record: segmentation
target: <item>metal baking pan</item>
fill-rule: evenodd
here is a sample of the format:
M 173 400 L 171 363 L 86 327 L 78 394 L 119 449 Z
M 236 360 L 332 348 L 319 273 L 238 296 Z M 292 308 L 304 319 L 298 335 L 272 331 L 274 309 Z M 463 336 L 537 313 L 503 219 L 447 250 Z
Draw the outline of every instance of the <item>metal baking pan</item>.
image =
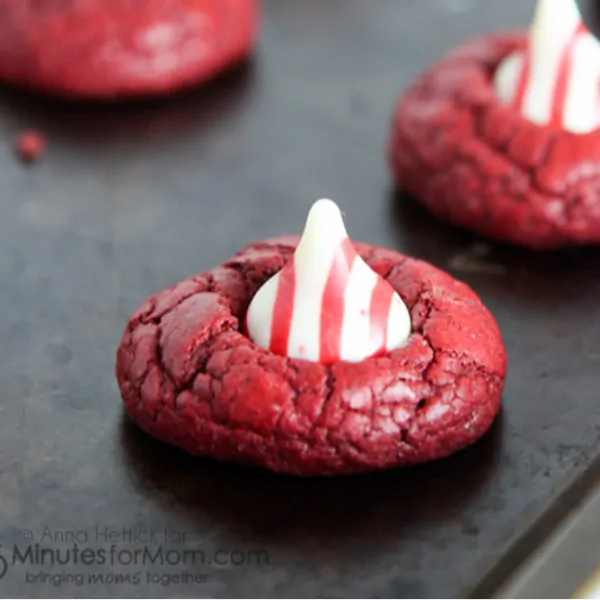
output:
M 536 253 L 492 244 L 436 220 L 392 188 L 384 153 L 392 107 L 399 92 L 427 65 L 469 36 L 529 24 L 534 1 L 418 0 L 266 0 L 259 48 L 252 63 L 207 87 L 169 99 L 116 106 L 83 105 L 41 99 L 4 89 L 0 92 L 0 315 L 0 550 L 1 596 L 17 597 L 455 597 L 491 595 L 593 484 L 594 464 L 600 452 L 597 384 L 600 367 L 600 276 L 597 249 Z M 509 370 L 501 414 L 490 432 L 477 445 L 446 460 L 420 467 L 352 478 L 299 480 L 188 457 L 147 437 L 124 419 L 114 375 L 115 352 L 128 316 L 150 293 L 218 264 L 250 240 L 300 231 L 310 204 L 320 197 L 332 197 L 343 209 L 351 238 L 385 246 L 428 260 L 471 285 L 497 317 L 508 350 Z M 95 564 L 43 564 L 12 559 L 37 543 L 42 548 L 67 551 L 75 543 L 94 552 Z M 28 168 L 15 160 L 10 142 L 22 128 L 39 127 L 49 139 L 47 155 Z M 164 563 L 127 564 L 128 551 L 157 552 L 160 545 Z M 114 547 L 115 564 L 98 564 L 98 550 Z

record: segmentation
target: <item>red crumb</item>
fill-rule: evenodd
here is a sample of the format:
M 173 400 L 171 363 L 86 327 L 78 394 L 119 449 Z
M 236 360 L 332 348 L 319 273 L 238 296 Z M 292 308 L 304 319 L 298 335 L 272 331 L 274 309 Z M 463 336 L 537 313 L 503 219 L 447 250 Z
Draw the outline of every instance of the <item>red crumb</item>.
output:
M 34 161 L 45 151 L 46 145 L 46 141 L 44 137 L 39 131 L 29 130 L 20 134 L 17 140 L 16 146 L 16 150 L 20 157 L 25 161 Z

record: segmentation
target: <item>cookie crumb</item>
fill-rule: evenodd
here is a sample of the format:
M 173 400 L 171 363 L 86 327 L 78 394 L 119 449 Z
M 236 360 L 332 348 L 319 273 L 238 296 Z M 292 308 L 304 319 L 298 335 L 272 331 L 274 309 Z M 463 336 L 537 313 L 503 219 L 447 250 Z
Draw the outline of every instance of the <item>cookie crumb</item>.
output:
M 34 130 L 27 130 L 18 135 L 16 146 L 16 151 L 21 159 L 26 162 L 31 162 L 37 160 L 44 152 L 46 148 L 46 140 L 41 132 Z

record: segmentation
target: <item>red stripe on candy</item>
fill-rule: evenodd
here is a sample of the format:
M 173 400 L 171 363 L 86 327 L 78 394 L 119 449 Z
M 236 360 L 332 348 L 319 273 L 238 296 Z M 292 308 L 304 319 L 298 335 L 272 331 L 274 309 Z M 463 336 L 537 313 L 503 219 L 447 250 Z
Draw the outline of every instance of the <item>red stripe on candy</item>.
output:
M 341 242 L 340 247 L 336 252 L 330 268 L 329 275 L 324 290 L 321 307 L 319 348 L 320 352 L 319 361 L 322 365 L 340 360 L 342 330 L 345 310 L 344 294 L 354 262 L 357 256 L 356 252 L 350 240 L 346 238 Z
M 528 87 L 531 70 L 531 60 L 528 52 L 526 52 L 523 58 L 523 65 L 517 86 L 513 102 L 513 106 L 520 111 L 522 108 Z
M 394 293 L 393 289 L 382 277 L 378 277 L 376 284 L 372 292 L 369 311 L 369 324 L 372 347 L 377 348 L 376 354 L 386 350 L 387 344 L 387 336 L 388 324 Z
M 294 309 L 295 285 L 295 274 L 294 257 L 292 257 L 284 269 L 280 271 L 273 310 L 269 347 L 272 352 L 280 355 L 287 356 L 289 339 L 292 324 Z
M 562 53 L 557 77 L 552 96 L 552 114 L 550 122 L 551 126 L 559 127 L 562 125 L 563 115 L 565 109 L 572 59 L 572 55 L 576 44 L 580 37 L 586 33 L 585 27 L 581 22 L 573 33 Z

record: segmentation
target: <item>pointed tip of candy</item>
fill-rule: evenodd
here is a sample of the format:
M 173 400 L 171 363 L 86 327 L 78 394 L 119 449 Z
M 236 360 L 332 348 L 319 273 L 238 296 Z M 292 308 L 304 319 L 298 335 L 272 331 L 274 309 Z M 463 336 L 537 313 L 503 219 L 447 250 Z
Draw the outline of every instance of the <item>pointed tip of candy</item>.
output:
M 323 198 L 316 201 L 312 206 L 308 214 L 307 225 L 312 224 L 325 226 L 340 225 L 345 228 L 343 224 L 342 214 L 340 209 L 336 203 L 332 200 Z
M 533 22 L 533 30 L 542 32 L 549 29 L 571 27 L 581 21 L 581 15 L 576 0 L 538 0 L 535 10 Z
M 314 202 L 309 212 L 309 214 L 315 211 L 331 211 L 341 213 L 339 207 L 333 200 L 326 198 L 321 198 Z
M 298 249 L 300 255 L 306 247 L 315 248 L 324 244 L 329 244 L 336 245 L 342 240 L 348 237 L 341 211 L 336 203 L 328 199 L 320 199 L 313 204 L 309 212 Z

